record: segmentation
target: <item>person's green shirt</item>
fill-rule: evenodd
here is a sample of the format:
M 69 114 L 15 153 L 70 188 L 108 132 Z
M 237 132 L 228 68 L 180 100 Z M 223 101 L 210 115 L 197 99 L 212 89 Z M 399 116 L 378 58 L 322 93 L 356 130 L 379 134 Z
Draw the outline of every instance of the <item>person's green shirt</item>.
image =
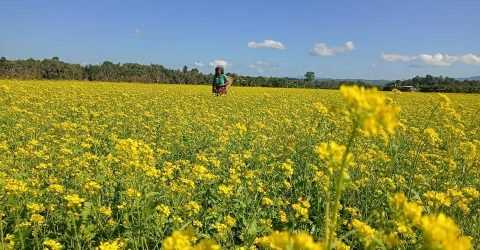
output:
M 225 86 L 227 82 L 227 78 L 225 74 L 223 74 L 219 76 L 218 77 L 214 76 L 213 83 L 214 86 Z

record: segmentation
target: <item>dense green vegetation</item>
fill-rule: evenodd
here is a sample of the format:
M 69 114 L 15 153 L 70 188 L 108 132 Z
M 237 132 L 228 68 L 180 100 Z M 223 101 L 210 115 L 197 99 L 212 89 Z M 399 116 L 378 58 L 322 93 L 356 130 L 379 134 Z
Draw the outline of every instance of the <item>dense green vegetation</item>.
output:
M 62 61 L 57 57 L 40 60 L 31 59 L 23 60 L 8 60 L 4 57 L 0 57 L 0 78 L 11 79 L 79 80 L 121 82 L 163 83 L 184 84 L 210 84 L 213 74 L 204 74 L 195 68 L 189 69 L 186 65 L 181 69 L 169 69 L 157 64 L 145 65 L 134 63 L 114 63 L 107 61 L 97 65 L 85 65 L 67 63 Z M 316 79 L 314 72 L 307 72 L 304 79 L 281 77 L 244 76 L 231 73 L 227 74 L 235 78 L 235 85 L 244 86 L 279 87 L 290 87 L 335 89 L 342 85 L 359 85 L 369 87 L 375 86 L 380 83 L 374 83 L 363 80 Z M 387 84 L 382 89 L 389 90 L 403 86 L 414 86 L 418 91 L 431 92 L 480 92 L 480 80 L 458 80 L 447 77 L 436 77 L 428 75 L 424 77 L 417 76 L 411 79 L 402 81 L 398 80 Z
M 390 90 L 394 88 L 398 88 L 402 86 L 413 86 L 418 90 L 424 92 L 459 92 L 476 93 L 480 92 L 480 80 L 458 80 L 453 78 L 445 77 L 435 77 L 430 75 L 426 75 L 425 77 L 416 76 L 414 78 L 402 81 L 398 80 L 388 84 L 384 86 L 384 90 Z
M 33 59 L 21 60 L 7 60 L 4 56 L 0 60 L 0 78 L 9 79 L 35 79 L 58 80 L 79 80 L 121 82 L 164 83 L 189 84 L 210 84 L 213 74 L 207 74 L 201 73 L 197 68 L 189 69 L 186 65 L 180 70 L 167 69 L 161 65 L 152 64 L 150 65 L 144 65 L 133 63 L 116 64 L 108 61 L 98 65 L 86 65 L 74 64 L 63 62 L 57 57 L 50 59 L 37 60 Z M 235 78 L 235 85 L 246 86 L 281 87 L 324 88 L 337 88 L 343 84 L 369 85 L 360 81 L 312 80 L 312 75 L 308 75 L 310 78 L 306 80 L 302 79 L 282 77 L 243 76 L 231 73 L 227 74 Z

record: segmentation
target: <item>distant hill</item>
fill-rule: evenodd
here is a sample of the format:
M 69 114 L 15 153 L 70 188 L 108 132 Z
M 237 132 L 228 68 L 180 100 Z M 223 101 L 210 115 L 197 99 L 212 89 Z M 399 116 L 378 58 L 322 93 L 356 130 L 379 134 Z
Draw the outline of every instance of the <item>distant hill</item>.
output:
M 460 81 L 469 80 L 480 81 L 480 76 L 472 76 L 472 77 L 456 78 L 455 79 Z
M 480 81 L 480 76 L 475 76 L 467 78 L 464 80 L 473 80 Z

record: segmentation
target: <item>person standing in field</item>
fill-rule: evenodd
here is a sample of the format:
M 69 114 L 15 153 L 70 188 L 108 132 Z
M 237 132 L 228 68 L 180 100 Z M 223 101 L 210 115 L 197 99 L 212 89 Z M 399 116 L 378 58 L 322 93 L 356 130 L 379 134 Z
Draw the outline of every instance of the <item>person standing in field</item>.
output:
M 228 79 L 224 72 L 224 68 L 220 66 L 215 67 L 215 72 L 212 83 L 212 92 L 213 92 L 215 96 L 227 95 Z

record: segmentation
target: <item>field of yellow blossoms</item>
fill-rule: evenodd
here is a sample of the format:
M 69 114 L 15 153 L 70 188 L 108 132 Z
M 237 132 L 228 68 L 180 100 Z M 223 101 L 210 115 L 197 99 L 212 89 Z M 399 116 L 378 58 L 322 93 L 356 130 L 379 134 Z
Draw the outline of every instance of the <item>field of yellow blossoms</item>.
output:
M 227 97 L 212 97 L 209 86 L 125 84 L 119 83 L 59 82 L 0 80 L 0 249 L 325 249 L 479 249 L 480 237 L 480 95 L 383 92 L 343 86 L 340 90 L 318 90 L 233 87 Z

